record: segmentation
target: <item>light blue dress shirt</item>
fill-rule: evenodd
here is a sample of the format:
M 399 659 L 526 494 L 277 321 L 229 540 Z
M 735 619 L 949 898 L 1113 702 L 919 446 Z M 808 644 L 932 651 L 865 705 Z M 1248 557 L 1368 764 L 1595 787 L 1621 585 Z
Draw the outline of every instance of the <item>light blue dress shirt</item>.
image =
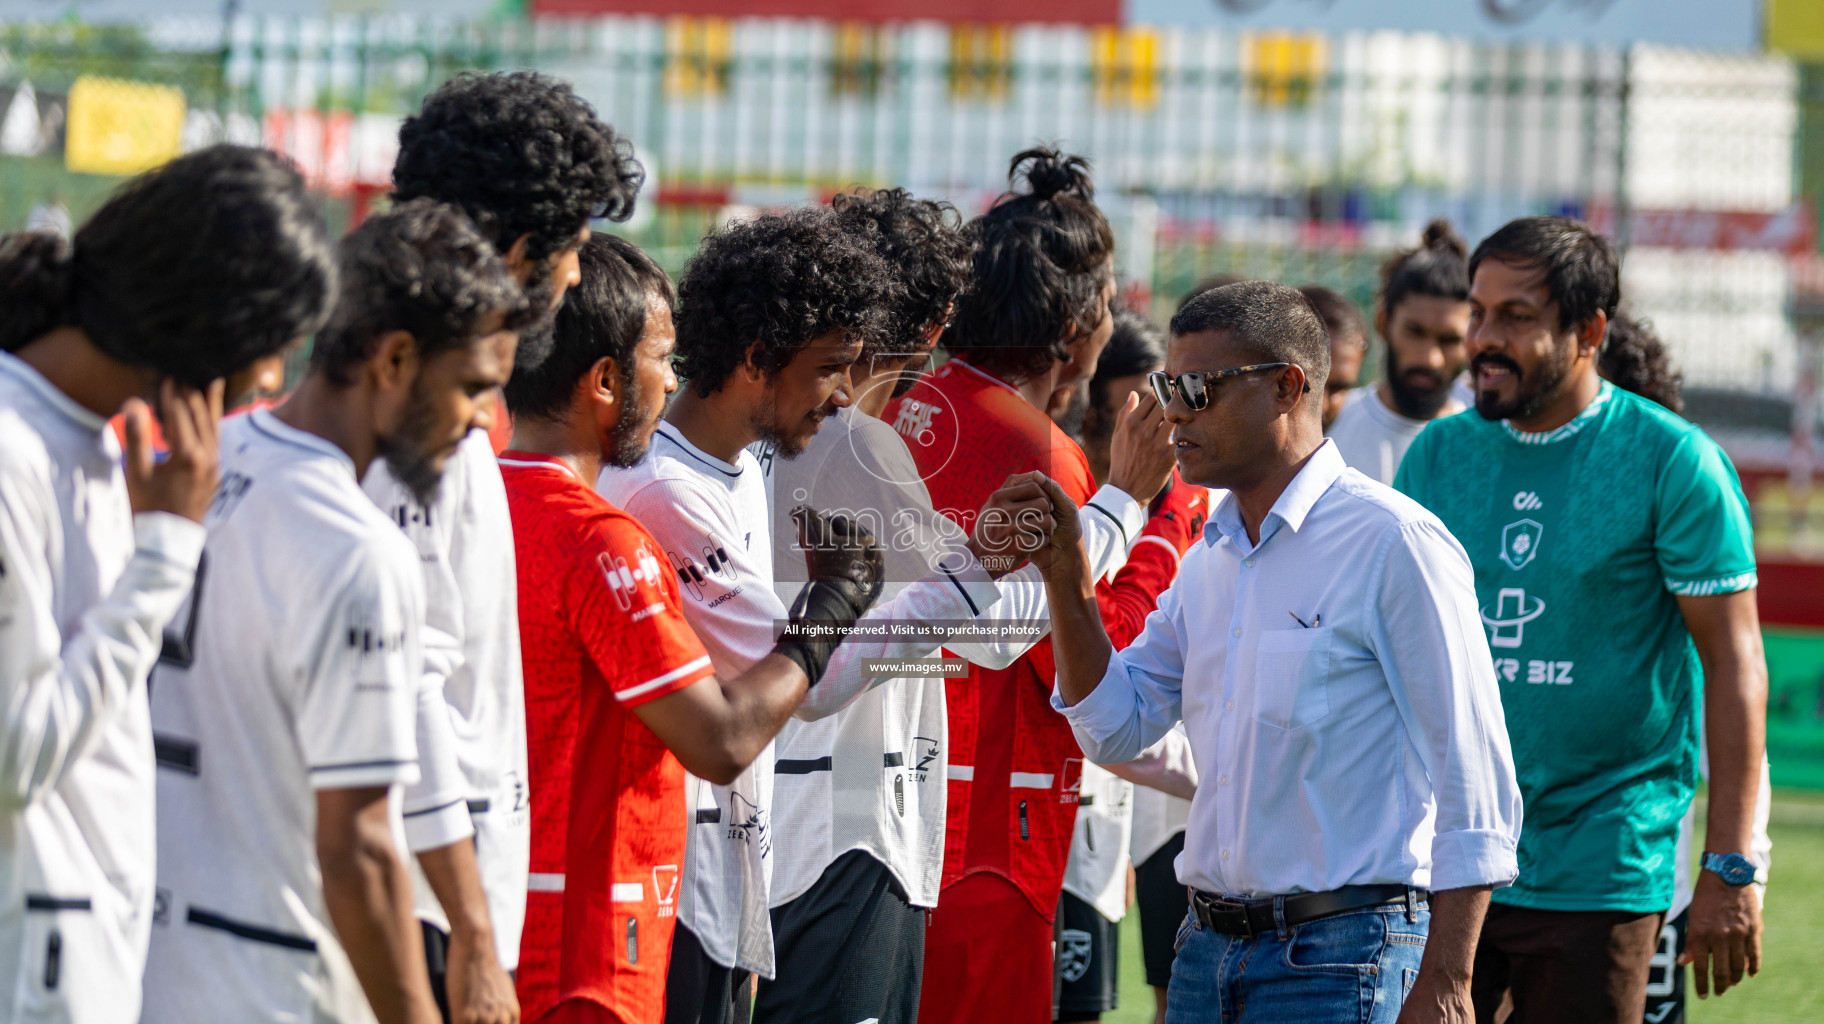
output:
M 1347 467 L 1327 440 L 1279 497 L 1251 545 L 1233 495 L 1222 501 L 1137 641 L 1113 657 L 1095 692 L 1072 708 L 1053 696 L 1089 757 L 1105 765 L 1130 761 L 1182 719 L 1201 776 L 1176 872 L 1181 882 L 1212 893 L 1253 897 L 1333 889 L 1352 884 L 1396 883 L 1436 890 L 1513 882 L 1523 807 L 1467 554 L 1436 517 L 1403 495 Z

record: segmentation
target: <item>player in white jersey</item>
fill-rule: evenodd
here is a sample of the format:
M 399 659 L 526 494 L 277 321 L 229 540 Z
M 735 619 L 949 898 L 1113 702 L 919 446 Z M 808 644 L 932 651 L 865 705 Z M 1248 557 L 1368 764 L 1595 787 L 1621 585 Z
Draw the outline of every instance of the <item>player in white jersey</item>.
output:
M 686 593 L 685 612 L 721 675 L 732 678 L 772 648 L 788 611 L 774 590 L 773 541 L 761 466 L 747 446 L 763 440 L 780 459 L 796 456 L 826 418 L 849 403 L 849 370 L 864 343 L 884 337 L 890 270 L 870 248 L 848 236 L 827 208 L 765 216 L 724 230 L 706 240 L 681 284 L 677 334 L 686 388 L 675 400 L 644 464 L 605 471 L 598 484 L 604 495 L 646 524 L 663 546 Z M 768 752 L 729 787 L 695 786 L 683 892 L 667 990 L 667 1021 L 714 1022 L 729 1019 L 748 972 L 773 975 L 773 952 L 768 907 L 772 840 L 770 810 L 775 766 Z M 868 616 L 877 620 L 967 620 L 999 598 L 991 576 L 975 555 L 960 552 L 921 583 Z M 850 639 L 833 655 L 823 682 L 805 698 L 808 714 L 829 713 L 849 702 L 867 682 L 846 663 L 864 657 L 905 657 L 931 653 L 942 641 L 899 643 L 872 638 L 864 645 Z M 998 494 L 1008 524 L 1024 512 L 1041 512 L 1036 530 L 1049 528 L 1049 506 L 1031 481 Z M 777 772 L 814 772 L 821 766 L 781 759 Z M 983 551 L 1010 538 L 1004 535 L 972 541 Z
M 504 974 L 517 967 L 531 853 L 524 696 L 515 592 L 515 561 L 506 491 L 486 432 L 476 431 L 451 459 L 436 498 L 422 506 L 382 463 L 369 472 L 362 486 L 413 539 L 424 565 L 427 596 L 427 678 L 447 708 L 454 781 L 429 770 L 406 794 L 407 838 L 425 870 L 414 875 L 417 910 L 423 920 L 433 989 L 448 1017 L 477 1022 L 495 1021 L 513 984 Z M 425 197 L 460 206 L 505 259 L 539 316 L 556 309 L 578 274 L 577 253 L 593 216 L 629 217 L 643 174 L 628 145 L 563 81 L 527 73 L 459 75 L 432 93 L 402 127 L 394 175 L 397 198 Z M 450 844 L 467 842 L 471 821 L 480 890 L 464 892 L 441 861 L 462 853 Z M 534 366 L 549 350 L 548 325 L 540 324 L 516 347 L 515 366 Z
M 332 252 L 314 203 L 290 165 L 262 150 L 218 146 L 180 158 L 122 188 L 69 241 L 45 234 L 0 238 L 0 508 L 0 821 L 0 1020 L 124 1024 L 139 1019 L 140 987 L 154 902 L 153 752 L 144 683 L 158 653 L 162 632 L 192 585 L 203 541 L 202 519 L 217 479 L 217 425 L 224 394 L 245 392 L 258 364 L 322 323 L 334 278 Z M 169 456 L 155 466 L 147 400 L 156 393 Z M 125 406 L 126 459 L 107 420 Z
M 334 316 L 314 342 L 309 372 L 285 405 L 234 419 L 224 428 L 222 484 L 209 511 L 204 571 L 152 677 L 152 711 L 159 755 L 159 904 L 145 986 L 147 1022 L 301 1019 L 429 1023 L 437 1020 L 401 853 L 404 825 L 392 789 L 415 782 L 423 670 L 424 583 L 416 551 L 395 523 L 360 490 L 360 476 L 382 458 L 422 503 L 435 491 L 443 466 L 473 427 L 487 427 L 488 401 L 509 374 L 514 321 L 526 311 L 525 296 L 494 251 L 457 209 L 417 200 L 366 222 L 341 244 L 342 281 Z
M 1347 465 L 1390 485 L 1408 447 L 1429 422 L 1464 411 L 1469 406 L 1461 394 L 1470 317 L 1467 249 L 1448 221 L 1440 219 L 1428 225 L 1418 248 L 1399 251 L 1381 267 L 1381 285 L 1376 299 L 1375 326 L 1384 343 L 1384 377 L 1380 382 L 1348 391 L 1338 414 L 1325 428 Z
M 777 740 L 779 761 L 811 769 L 775 779 L 776 864 L 770 890 L 779 979 L 759 984 L 755 1021 L 851 1022 L 872 1017 L 887 1024 L 916 1018 L 926 912 L 936 904 L 943 862 L 949 741 L 943 678 L 875 678 L 853 665 L 864 693 L 833 716 L 790 722 Z M 972 252 L 953 208 L 892 189 L 837 196 L 833 203 L 845 228 L 874 246 L 892 270 L 892 332 L 883 344 L 867 347 L 851 371 L 854 402 L 827 419 L 799 456 L 767 463 L 777 591 L 784 600 L 804 583 L 784 516 L 796 504 L 855 517 L 888 539 L 883 601 L 891 600 L 968 541 L 954 521 L 937 512 L 906 442 L 880 415 L 891 399 L 909 390 L 928 361 L 957 295 L 969 279 Z M 1005 668 L 1043 636 L 1048 625 L 1042 581 L 1030 567 L 1000 578 L 998 602 L 978 615 L 979 641 L 946 643 L 946 652 L 991 668 Z M 1145 510 L 1124 491 L 1112 486 L 1091 499 L 1104 514 L 1087 515 L 1092 550 L 1106 571 L 1118 568 L 1143 524 Z

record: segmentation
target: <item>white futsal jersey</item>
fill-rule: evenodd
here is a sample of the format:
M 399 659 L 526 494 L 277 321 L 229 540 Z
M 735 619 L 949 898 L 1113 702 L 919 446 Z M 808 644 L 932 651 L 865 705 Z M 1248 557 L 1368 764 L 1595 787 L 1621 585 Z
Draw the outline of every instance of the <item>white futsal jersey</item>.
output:
M 417 553 L 396 525 L 361 490 L 350 458 L 325 438 L 289 427 L 265 410 L 224 420 L 221 430 L 221 484 L 207 519 L 208 537 L 196 589 L 168 632 L 166 651 L 151 679 L 151 700 L 158 759 L 158 903 L 145 982 L 145 1021 L 149 1024 L 192 1024 L 199 1021 L 360 1021 L 372 1016 L 327 918 L 315 848 L 316 790 L 404 786 L 416 781 L 415 712 L 422 668 L 423 581 Z M 403 844 L 403 825 L 394 809 L 395 841 Z
M 502 477 L 486 431 L 474 430 L 447 463 L 438 495 L 428 507 L 419 504 L 381 461 L 374 464 L 363 479 L 363 488 L 414 542 L 423 565 L 426 590 L 426 679 L 441 692 L 462 783 L 461 793 L 426 795 L 421 806 L 406 806 L 408 836 L 415 850 L 433 849 L 449 841 L 441 821 L 426 829 L 448 809 L 473 822 L 476 856 L 501 963 L 508 971 L 517 967 L 529 872 L 530 828 L 524 696 L 517 611 L 516 562 L 511 521 Z M 448 925 L 421 872 L 414 871 L 418 915 L 443 927 Z M 427 761 L 420 729 L 420 762 Z
M 644 523 L 661 543 L 682 584 L 685 617 L 704 644 L 721 678 L 737 677 L 773 649 L 789 608 L 776 591 L 767 489 L 758 460 L 745 449 L 731 465 L 695 447 L 669 423 L 661 423 L 649 456 L 637 468 L 605 470 L 597 484 L 604 495 Z M 712 960 L 772 977 L 774 960 L 768 908 L 774 869 L 772 804 L 777 777 L 828 776 L 830 758 L 785 758 L 771 744 L 731 788 L 695 782 L 686 866 L 690 881 L 680 905 L 680 921 L 695 934 Z M 947 573 L 937 573 L 906 588 L 894 600 L 877 602 L 868 619 L 907 621 L 965 620 L 996 602 L 1000 593 L 979 562 L 966 555 Z M 937 651 L 938 642 L 851 638 L 836 648 L 818 685 L 806 695 L 799 716 L 832 716 L 872 685 L 859 666 L 862 659 L 920 657 Z
M 647 458 L 634 468 L 605 468 L 598 481 L 599 493 L 640 521 L 660 543 L 680 581 L 686 618 L 704 645 L 719 676 L 733 679 L 771 651 L 776 641 L 775 620 L 786 617 L 771 590 L 772 558 L 764 484 L 757 460 L 745 449 L 732 464 L 701 451 L 668 423 L 660 423 Z M 774 751 L 771 743 L 728 787 L 687 776 L 688 839 L 678 918 L 699 940 L 706 954 L 716 963 L 773 976 L 773 947 L 767 899 L 773 862 L 770 811 L 773 788 Z
M 807 892 L 835 859 L 850 850 L 864 850 L 888 868 L 915 907 L 937 905 L 946 827 L 947 718 L 943 678 L 869 679 L 854 660 L 834 658 L 815 692 L 812 713 L 827 708 L 831 697 L 863 691 L 833 716 L 789 722 L 778 736 L 775 817 L 779 857 L 773 879 L 772 906 L 780 906 Z M 921 599 L 911 586 L 963 551 L 967 538 L 953 521 L 934 510 L 926 485 L 902 437 L 890 424 L 849 407 L 828 418 L 798 458 L 768 461 L 777 595 L 789 604 L 808 577 L 788 513 L 800 503 L 827 514 L 842 513 L 864 524 L 883 545 L 886 584 L 870 618 L 978 620 L 989 632 L 981 642 L 945 644 L 948 654 L 991 668 L 1010 666 L 1050 628 L 1043 581 L 1030 566 L 982 589 L 964 587 L 974 602 L 967 611 Z M 1125 562 L 1125 536 L 1139 536 L 1145 510 L 1121 491 L 1108 487 L 1096 501 L 1124 519 L 1121 525 L 1099 514 L 1084 514 L 1085 540 L 1097 578 Z M 999 628 L 1002 623 L 1027 628 L 1024 633 Z
M 6 797 L 0 825 L 0 1020 L 124 1024 L 138 1020 L 140 984 L 154 901 L 152 737 L 143 687 L 165 627 L 191 587 L 203 539 L 202 527 L 169 513 L 131 514 L 118 443 L 104 418 L 80 406 L 17 358 L 0 352 L 0 631 L 0 706 L 6 710 L 0 745 L 0 792 Z

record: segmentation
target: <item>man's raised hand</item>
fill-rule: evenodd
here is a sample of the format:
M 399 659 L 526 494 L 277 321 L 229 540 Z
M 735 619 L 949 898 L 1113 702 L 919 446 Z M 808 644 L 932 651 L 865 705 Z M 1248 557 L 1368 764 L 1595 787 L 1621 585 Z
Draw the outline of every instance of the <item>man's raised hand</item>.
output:
M 1155 398 L 1150 394 L 1130 393 L 1119 413 L 1110 445 L 1110 468 L 1107 482 L 1125 492 L 1144 507 L 1163 490 L 1175 464 L 1175 454 L 1170 440 L 1171 428 Z
M 124 407 L 126 444 L 125 479 L 131 507 L 134 512 L 164 511 L 201 523 L 211 503 L 218 481 L 218 429 L 223 407 L 224 382 L 218 379 L 201 391 L 167 379 L 161 384 L 159 416 L 169 454 L 161 463 L 156 459 L 151 440 L 152 410 L 140 399 L 129 400 Z
M 980 511 L 967 546 L 992 576 L 997 579 L 1023 564 L 1033 553 L 1049 543 L 1056 525 L 1052 496 L 1043 486 L 1050 481 L 1043 473 L 1035 471 L 1011 476 L 986 501 Z
M 1051 500 L 1055 524 L 1046 544 L 1031 551 L 1029 556 L 1034 565 L 1049 582 L 1061 574 L 1069 576 L 1072 570 L 1086 576 L 1088 572 L 1088 560 L 1082 541 L 1080 511 L 1055 481 L 1041 476 L 1038 480 Z

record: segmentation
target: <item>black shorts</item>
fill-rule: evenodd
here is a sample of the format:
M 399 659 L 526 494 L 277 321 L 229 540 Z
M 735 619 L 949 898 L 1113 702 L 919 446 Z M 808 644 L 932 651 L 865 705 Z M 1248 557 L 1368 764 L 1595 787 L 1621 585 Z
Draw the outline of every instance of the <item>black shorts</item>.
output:
M 420 920 L 427 970 L 433 995 L 443 1021 L 447 1024 L 452 1020 L 447 997 L 447 959 L 450 940 L 449 935 L 431 923 Z
M 1175 858 L 1184 848 L 1184 833 L 1180 831 L 1143 862 L 1135 866 L 1136 890 L 1136 906 L 1139 916 L 1145 978 L 1149 986 L 1163 989 L 1169 986 L 1175 953 L 1176 934 L 1187 914 L 1189 902 L 1188 890 L 1175 876 Z
M 1095 1019 L 1100 1013 L 1118 1008 L 1118 982 L 1119 924 L 1103 916 L 1093 905 L 1067 892 L 1061 895 L 1058 914 L 1058 941 L 1054 960 L 1057 974 L 1057 1020 L 1064 1021 Z
M 681 924 L 676 927 L 667 971 L 665 1024 L 749 1024 L 751 971 L 719 965 L 707 955 L 697 937 Z
M 1685 1020 L 1685 995 L 1687 971 L 1676 963 L 1686 948 L 1688 908 L 1661 928 L 1660 944 L 1654 956 L 1648 977 L 1644 1024 L 1682 1024 Z
M 805 893 L 771 912 L 776 958 L 776 981 L 761 980 L 754 1006 L 754 1024 L 852 1024 L 872 1018 L 880 1024 L 916 1024 L 924 958 L 927 910 L 910 904 L 906 894 L 887 867 L 867 852 L 851 851 L 836 859 Z

